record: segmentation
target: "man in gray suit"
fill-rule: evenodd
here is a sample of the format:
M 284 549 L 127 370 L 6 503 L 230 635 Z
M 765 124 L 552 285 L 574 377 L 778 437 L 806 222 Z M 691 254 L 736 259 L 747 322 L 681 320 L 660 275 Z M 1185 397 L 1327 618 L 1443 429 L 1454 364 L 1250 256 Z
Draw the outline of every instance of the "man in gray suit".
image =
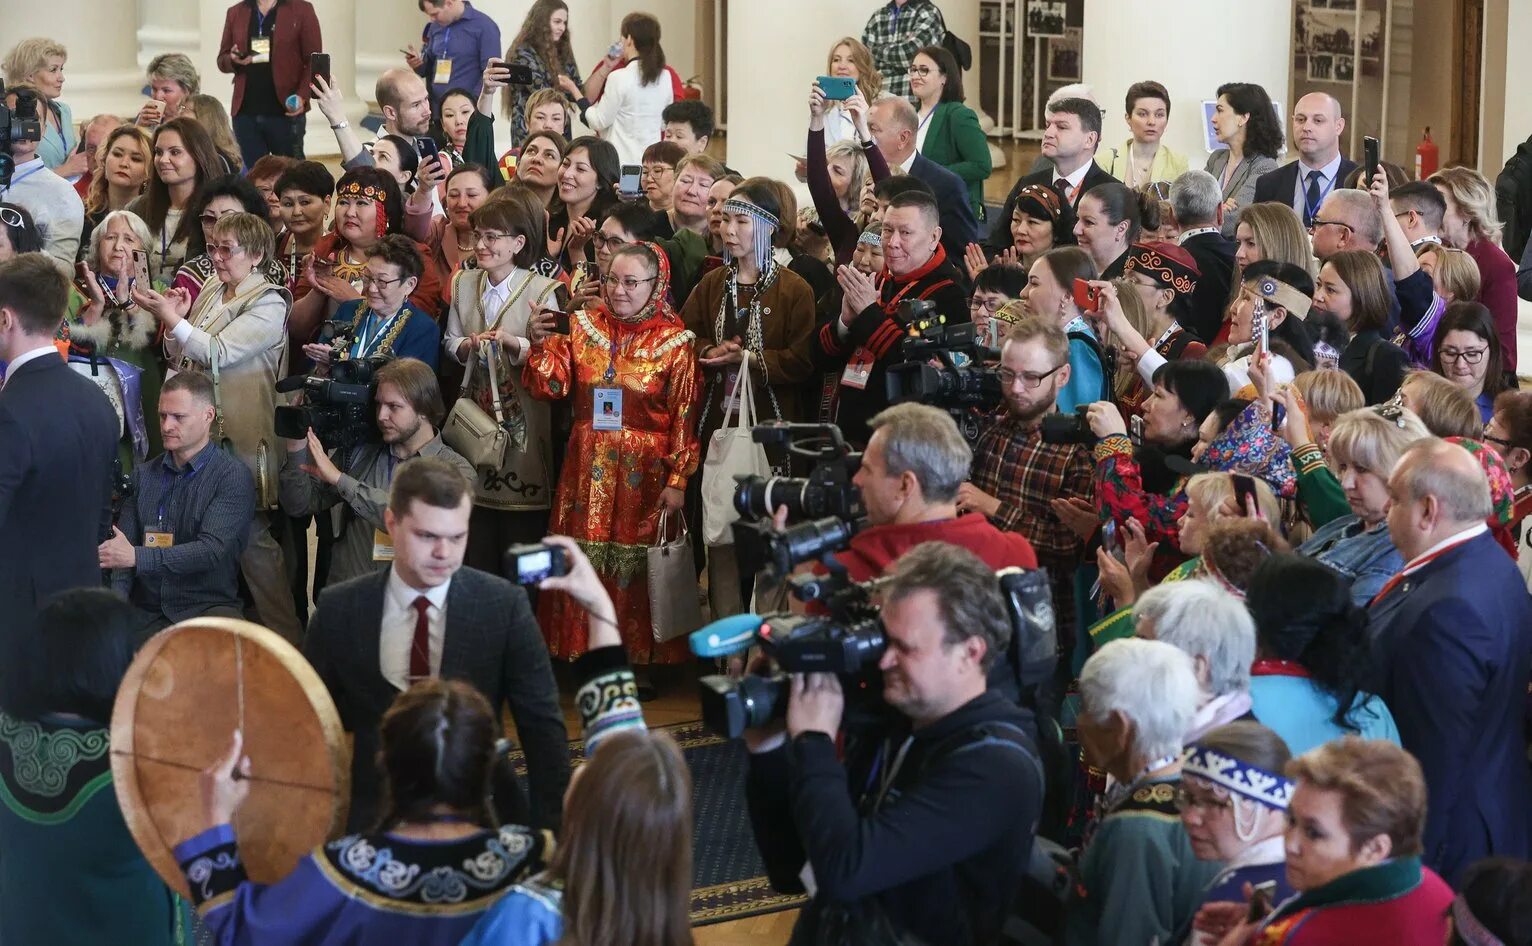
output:
M 380 721 L 395 697 L 418 680 L 436 677 L 464 680 L 478 687 L 498 715 L 508 705 L 527 757 L 532 826 L 557 829 L 569 771 L 566 731 L 547 649 L 523 589 L 499 577 L 462 566 L 472 500 L 471 488 L 457 468 L 438 457 L 419 457 L 402 464 L 393 478 L 384 519 L 395 550 L 390 568 L 329 587 L 320 596 L 306 636 L 305 653 L 333 696 L 346 730 L 355 734 L 349 830 L 372 830 L 381 814 L 381 782 L 377 766 Z

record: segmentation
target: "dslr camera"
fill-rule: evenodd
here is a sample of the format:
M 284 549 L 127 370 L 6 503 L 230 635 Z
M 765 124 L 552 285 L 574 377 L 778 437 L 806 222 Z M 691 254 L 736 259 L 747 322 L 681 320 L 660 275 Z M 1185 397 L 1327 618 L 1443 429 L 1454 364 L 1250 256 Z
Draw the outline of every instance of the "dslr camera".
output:
M 6 92 L 4 83 L 0 80 L 0 188 L 7 188 L 11 185 L 15 167 L 15 161 L 11 154 L 12 147 L 16 142 L 41 141 L 42 129 L 38 112 L 39 102 L 36 93 L 29 89 L 16 90 L 16 106 L 10 107 L 5 104 Z
M 900 361 L 889 366 L 884 379 L 889 403 L 916 401 L 950 410 L 987 409 L 999 404 L 1002 393 L 997 373 L 984 367 L 984 359 L 998 355 L 980 341 L 973 322 L 948 324 L 945 316 L 934 315 L 934 303 L 927 300 L 911 300 L 899 305 L 899 318 L 907 327 L 908 336 L 901 342 Z
M 373 408 L 376 370 L 393 359 L 387 355 L 355 360 L 344 356 L 349 340 L 350 321 L 330 320 L 322 324 L 316 342 L 332 346 L 332 361 L 326 370 L 284 379 L 276 384 L 279 393 L 302 391 L 302 405 L 276 407 L 275 434 L 286 439 L 303 439 L 311 428 L 327 450 L 346 449 L 380 439 Z
M 1068 414 L 1056 412 L 1045 416 L 1041 422 L 1041 438 L 1045 443 L 1060 444 L 1073 444 L 1092 446 L 1097 440 L 1089 425 L 1087 418 L 1088 405 L 1079 405 L 1074 412 Z

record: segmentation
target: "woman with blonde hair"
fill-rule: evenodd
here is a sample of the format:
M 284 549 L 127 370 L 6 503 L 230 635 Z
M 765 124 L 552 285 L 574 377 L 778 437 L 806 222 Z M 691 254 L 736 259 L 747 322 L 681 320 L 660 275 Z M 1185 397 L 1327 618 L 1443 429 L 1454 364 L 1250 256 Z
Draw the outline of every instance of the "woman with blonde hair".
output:
M 1478 438 L 1482 434 L 1483 424 L 1473 398 L 1462 388 L 1442 375 L 1426 370 L 1416 370 L 1407 375 L 1400 387 L 1399 399 L 1402 406 L 1416 413 L 1434 436 L 1445 438 L 1450 437 Z
M 849 78 L 856 83 L 857 91 L 866 103 L 874 102 L 883 89 L 885 79 L 875 66 L 871 51 L 857 38 L 846 36 L 836 41 L 828 53 L 825 74 L 832 77 Z M 843 102 L 832 102 L 825 112 L 825 144 L 827 148 L 843 140 L 858 140 L 856 120 L 845 110 Z
M 1365 406 L 1365 399 L 1356 381 L 1340 369 L 1315 369 L 1297 374 L 1291 385 L 1306 416 L 1305 434 L 1312 430 L 1313 439 L 1292 444 L 1296 450 L 1304 444 L 1310 443 L 1322 451 L 1326 446 L 1333 425 L 1340 416 Z
M 1252 204 L 1240 213 L 1235 230 L 1236 244 L 1234 282 L 1236 293 L 1240 284 L 1240 276 L 1246 266 L 1261 260 L 1272 260 L 1290 264 L 1314 274 L 1314 260 L 1310 239 L 1295 211 L 1285 204 L 1274 202 Z
M 235 174 L 242 173 L 244 169 L 241 153 L 234 135 L 230 118 L 222 102 L 215 96 L 204 93 L 190 95 L 187 101 L 187 108 L 191 115 L 206 130 L 225 166 L 225 173 Z
M 69 106 L 59 100 L 64 86 L 64 66 L 68 56 L 66 48 L 53 39 L 37 37 L 22 40 L 12 47 L 0 64 L 7 87 L 25 83 L 38 91 L 38 117 L 43 133 L 36 152 L 46 166 L 62 177 L 73 179 L 85 173 L 88 167 L 87 158 L 83 152 L 75 152 L 78 136 Z
M 82 237 L 82 244 L 109 213 L 122 209 L 142 194 L 151 171 L 152 145 L 148 134 L 137 125 L 124 124 L 110 132 L 99 148 L 99 159 L 85 198 L 85 221 Z
M 1497 215 L 1494 187 L 1482 174 L 1466 166 L 1440 169 L 1428 179 L 1442 195 L 1446 203 L 1441 235 L 1446 245 L 1467 251 L 1477 265 L 1482 280 L 1478 300 L 1490 310 L 1505 358 L 1505 370 L 1514 377 L 1517 366 L 1517 300 L 1516 265 L 1500 246 L 1502 224 Z

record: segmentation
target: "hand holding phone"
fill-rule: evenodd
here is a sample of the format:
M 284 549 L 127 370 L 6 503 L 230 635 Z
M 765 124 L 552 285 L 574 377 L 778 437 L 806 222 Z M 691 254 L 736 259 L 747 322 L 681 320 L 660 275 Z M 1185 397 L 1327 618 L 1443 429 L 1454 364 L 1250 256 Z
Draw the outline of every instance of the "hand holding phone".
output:
M 1250 475 L 1236 473 L 1231 475 L 1233 483 L 1236 504 L 1238 508 L 1237 516 L 1242 518 L 1251 516 L 1252 512 L 1256 518 L 1260 518 L 1260 509 L 1257 490 L 1254 479 Z
M 326 84 L 333 84 L 331 73 L 331 58 L 328 53 L 316 52 L 310 55 L 310 67 L 311 75 L 315 78 L 322 78 Z
M 1101 290 L 1097 287 L 1091 286 L 1087 280 L 1076 278 L 1073 284 L 1073 299 L 1077 307 L 1083 312 L 1095 313 L 1099 310 Z
M 1369 136 L 1364 136 L 1364 160 L 1363 165 L 1365 172 L 1364 189 L 1370 189 L 1373 178 L 1379 169 L 1380 161 L 1380 144 L 1379 139 Z
M 856 81 L 848 77 L 828 76 L 819 76 L 815 80 L 827 101 L 845 101 L 857 92 Z

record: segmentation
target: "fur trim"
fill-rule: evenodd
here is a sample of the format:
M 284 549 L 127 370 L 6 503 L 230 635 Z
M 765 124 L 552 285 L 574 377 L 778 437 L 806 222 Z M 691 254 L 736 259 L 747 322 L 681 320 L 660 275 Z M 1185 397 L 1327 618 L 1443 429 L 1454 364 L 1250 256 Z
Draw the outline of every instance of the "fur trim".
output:
M 139 307 L 129 310 L 114 309 L 91 325 L 71 320 L 69 327 L 70 337 L 75 340 L 94 344 L 99 352 L 117 345 L 138 352 L 152 347 L 158 327 L 153 315 Z

